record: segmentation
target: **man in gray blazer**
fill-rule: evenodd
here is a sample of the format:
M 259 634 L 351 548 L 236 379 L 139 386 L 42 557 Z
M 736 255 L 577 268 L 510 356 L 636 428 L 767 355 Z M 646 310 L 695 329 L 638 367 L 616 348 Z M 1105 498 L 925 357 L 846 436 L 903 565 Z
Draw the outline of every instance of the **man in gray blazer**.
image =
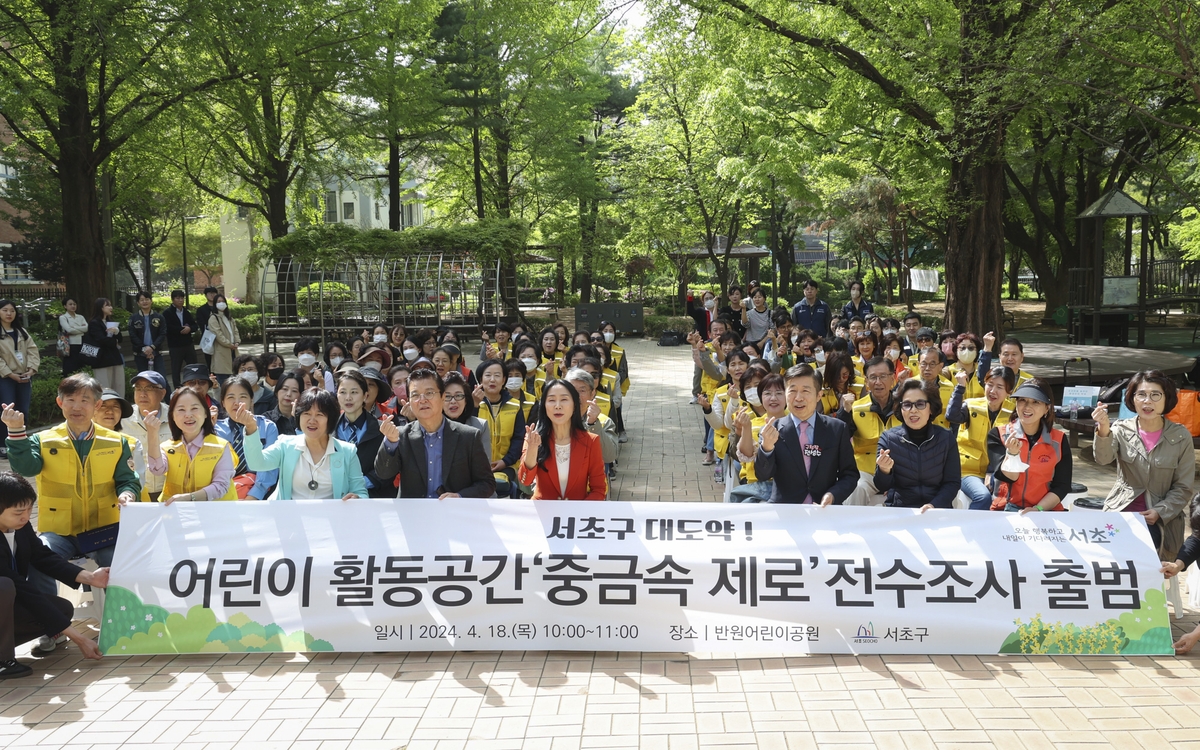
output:
M 375 457 L 375 473 L 385 482 L 400 474 L 400 498 L 492 497 L 495 493 L 495 480 L 476 429 L 445 418 L 443 413 L 444 383 L 434 370 L 420 369 L 413 372 L 408 381 L 409 403 L 417 419 L 401 428 L 390 420 L 383 420 L 380 429 L 385 437 Z

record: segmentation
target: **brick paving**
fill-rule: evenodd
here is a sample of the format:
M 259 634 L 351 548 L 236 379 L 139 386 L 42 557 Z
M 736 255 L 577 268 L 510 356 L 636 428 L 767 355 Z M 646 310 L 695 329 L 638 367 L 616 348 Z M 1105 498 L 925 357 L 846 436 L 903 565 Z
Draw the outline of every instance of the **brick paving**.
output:
M 173 657 L 107 657 L 100 663 L 84 662 L 73 647 L 43 658 L 30 657 L 26 646 L 18 655 L 35 669 L 35 676 L 0 683 L 0 747 L 91 748 L 247 748 L 251 750 L 442 748 L 847 748 L 859 747 L 906 748 L 1200 748 L 1200 675 L 1194 657 L 1111 657 L 835 656 L 735 658 L 727 654 L 509 652 L 190 655 Z M 659 349 L 650 342 L 631 342 L 628 347 L 634 366 L 628 421 L 629 434 L 614 487 L 621 500 L 719 500 L 719 488 L 700 464 L 698 417 L 687 402 L 691 370 L 686 348 Z M 1103 494 L 1106 471 L 1083 467 L 1093 494 Z M 1177 632 L 1196 626 L 1196 613 L 1188 612 Z

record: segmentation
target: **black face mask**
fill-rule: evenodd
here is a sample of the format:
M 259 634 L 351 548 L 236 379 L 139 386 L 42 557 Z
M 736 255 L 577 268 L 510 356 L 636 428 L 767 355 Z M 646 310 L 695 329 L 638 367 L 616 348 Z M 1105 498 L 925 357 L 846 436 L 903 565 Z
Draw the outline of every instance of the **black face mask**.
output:
M 282 376 L 284 372 L 284 368 L 280 367 L 275 368 L 270 368 L 267 370 L 267 374 L 270 379 L 276 381 Z

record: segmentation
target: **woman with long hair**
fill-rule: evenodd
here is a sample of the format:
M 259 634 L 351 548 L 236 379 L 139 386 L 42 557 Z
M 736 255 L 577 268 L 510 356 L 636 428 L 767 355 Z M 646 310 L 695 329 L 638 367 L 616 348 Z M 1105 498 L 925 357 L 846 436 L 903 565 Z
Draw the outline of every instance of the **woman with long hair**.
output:
M 175 391 L 169 406 L 169 428 L 173 438 L 158 445 L 146 445 L 149 472 L 167 477 L 160 499 L 165 504 L 182 501 L 238 500 L 234 481 L 236 463 L 230 443 L 215 434 L 214 422 L 203 396 L 191 388 L 183 387 Z M 147 430 L 151 433 L 158 431 L 159 417 L 156 413 L 143 416 Z M 248 411 L 249 417 L 253 422 L 253 411 Z
M 14 409 L 25 415 L 27 422 L 31 405 L 32 387 L 31 381 L 40 367 L 40 353 L 36 342 L 25 329 L 21 313 L 15 300 L 0 300 L 0 367 L 0 404 L 12 404 Z M 6 457 L 5 441 L 7 437 L 7 427 L 0 421 L 0 458 Z
M 379 428 L 379 422 L 370 412 L 368 380 L 361 371 L 352 370 L 342 373 L 337 385 L 337 399 L 342 412 L 337 422 L 334 434 L 337 439 L 355 445 L 369 497 L 395 497 L 394 487 L 377 476 L 374 469 L 375 457 L 383 438 Z
M 523 489 L 532 490 L 531 499 L 604 500 L 608 491 L 599 437 L 588 432 L 583 422 L 578 393 L 566 380 L 554 379 L 546 384 L 540 404 L 540 412 L 537 424 L 526 426 L 522 457 L 519 463 L 518 479 Z
M 824 366 L 823 376 L 825 388 L 822 392 L 820 406 L 821 413 L 832 416 L 837 412 L 843 396 L 848 393 L 852 393 L 856 399 L 860 397 L 862 389 L 862 382 L 853 360 L 848 354 L 837 352 L 830 355 Z
M 294 406 L 301 393 L 305 390 L 304 375 L 297 371 L 288 371 L 279 376 L 274 389 L 276 398 L 276 408 L 267 412 L 263 416 L 274 423 L 279 435 L 293 435 L 297 433 L 298 426 L 294 413 Z
M 216 311 L 211 315 L 207 324 L 207 330 L 215 335 L 210 370 L 216 376 L 219 383 L 223 383 L 234 372 L 233 360 L 237 355 L 240 338 L 236 324 L 230 314 L 226 297 L 222 294 L 217 294 L 215 298 Z
M 118 323 L 113 317 L 113 304 L 108 298 L 101 297 L 96 299 L 93 305 L 92 317 L 89 323 L 85 343 L 95 347 L 99 352 L 93 357 L 83 362 L 92 366 L 94 379 L 103 387 L 113 390 L 123 398 L 125 394 L 124 360 L 120 348 L 122 337 Z

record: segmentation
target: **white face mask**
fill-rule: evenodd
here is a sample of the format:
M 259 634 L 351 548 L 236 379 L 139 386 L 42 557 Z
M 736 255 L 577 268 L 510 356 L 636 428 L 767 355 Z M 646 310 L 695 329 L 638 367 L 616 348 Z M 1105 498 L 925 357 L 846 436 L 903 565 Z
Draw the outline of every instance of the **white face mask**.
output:
M 299 355 L 298 359 L 299 363 L 302 367 L 312 367 L 316 362 L 316 357 L 313 353 L 306 353 Z
M 387 334 L 375 334 L 373 337 L 373 343 L 387 343 Z
M 826 357 L 825 353 L 822 349 L 814 350 L 814 357 L 818 363 L 823 363 L 826 361 Z
M 252 385 L 256 385 L 258 382 L 258 376 L 257 372 L 243 372 L 239 373 L 241 377 L 248 381 Z
M 977 354 L 977 350 L 958 349 L 957 356 L 959 361 L 965 364 L 970 364 L 975 361 Z
M 531 358 L 525 357 L 520 360 L 525 366 L 528 372 L 531 373 L 538 367 L 538 360 Z
M 888 349 L 885 353 L 886 358 L 892 361 L 896 361 L 900 356 L 900 352 L 894 349 Z
M 403 354 L 406 361 L 413 361 L 417 359 L 419 355 L 418 350 L 411 348 L 407 348 L 403 350 Z
M 519 390 L 522 388 L 523 382 L 520 377 L 513 377 L 507 378 L 506 383 L 506 388 L 509 390 Z
M 221 311 L 223 311 L 227 309 L 227 304 L 224 302 L 220 302 L 216 304 L 216 308 Z
M 602 368 L 605 366 L 606 362 L 605 358 L 603 356 L 599 356 L 598 359 L 600 364 Z
M 891 334 L 895 334 L 897 333 L 896 329 L 888 328 L 887 328 L 882 331 L 885 336 Z
M 797 334 L 793 334 L 790 338 L 791 342 L 793 345 L 797 345 L 799 340 L 799 335 Z
M 757 390 L 752 390 L 745 394 L 746 401 L 750 404 L 754 406 L 761 406 L 761 400 Z
M 606 343 L 612 343 L 615 339 L 615 334 L 612 332 L 604 332 L 603 337 Z
M 339 357 L 330 357 L 329 363 L 332 368 L 336 369 L 344 360 L 343 358 Z
M 709 310 L 715 309 L 716 303 L 715 299 L 708 299 L 704 301 L 704 307 Z

